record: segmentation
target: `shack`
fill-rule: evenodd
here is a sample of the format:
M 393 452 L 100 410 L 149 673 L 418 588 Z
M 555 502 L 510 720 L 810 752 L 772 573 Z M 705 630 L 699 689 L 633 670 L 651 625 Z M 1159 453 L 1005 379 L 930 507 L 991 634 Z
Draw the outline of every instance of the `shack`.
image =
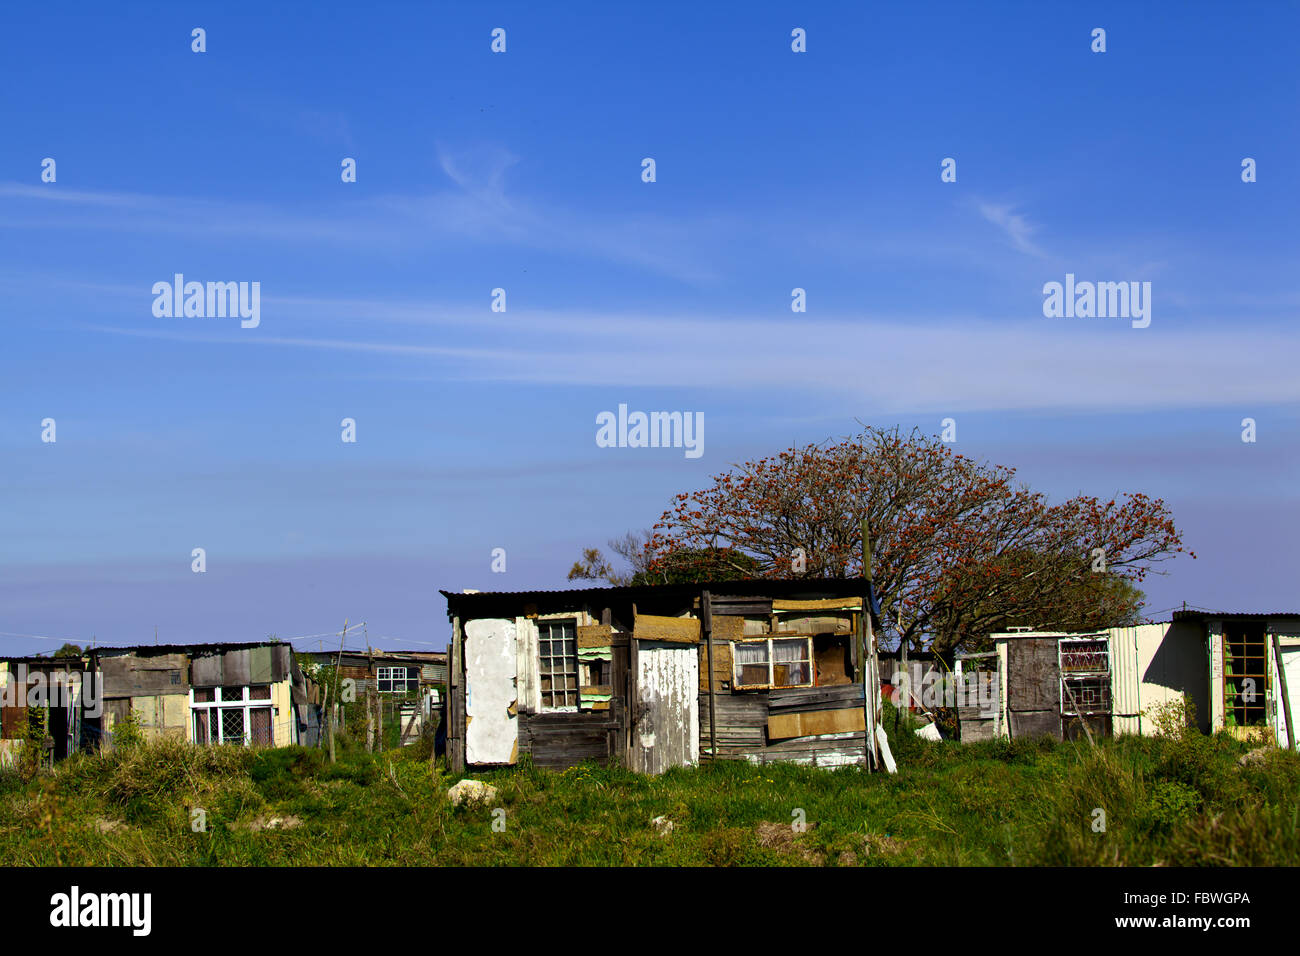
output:
M 1192 704 L 1200 730 L 1209 732 L 1212 720 L 1209 657 L 1204 630 L 1186 619 L 1079 633 L 1022 631 L 992 634 L 997 660 L 998 704 L 993 730 L 996 736 L 1017 738 L 1043 735 L 1072 740 L 1089 732 L 1095 736 L 1154 733 L 1152 710 L 1179 699 Z
M 302 679 L 287 644 L 259 642 L 198 645 L 173 645 L 95 648 L 87 653 L 88 671 L 98 677 L 103 697 L 102 717 L 86 719 L 88 727 L 110 744 L 114 727 L 129 713 L 133 713 L 146 739 L 169 737 L 199 744 L 227 743 L 282 746 L 299 742 L 302 725 L 293 697 L 295 677 L 302 691 Z
M 820 766 L 861 765 L 868 762 L 868 726 L 879 691 L 867 700 L 864 665 L 870 661 L 863 610 L 870 585 L 862 579 L 751 580 L 714 583 L 520 592 L 444 592 L 450 625 L 447 747 L 453 769 L 514 764 L 526 754 L 537 767 L 564 768 L 588 760 L 619 763 L 646 774 L 698 763 L 701 759 L 786 760 Z
M 11 759 L 23 739 L 40 740 L 51 763 L 76 751 L 113 746 L 114 731 L 130 713 L 145 739 L 170 738 L 194 743 L 281 746 L 297 743 L 311 744 L 318 719 L 315 690 L 302 673 L 287 643 L 258 642 L 188 645 L 151 645 L 93 648 L 76 657 L 44 658 L 11 658 L 0 661 L 0 687 L 4 693 L 0 737 L 0 760 Z
M 1235 612 L 1192 609 L 1175 611 L 1172 618 L 1176 625 L 1194 630 L 1208 652 L 1207 706 L 1203 710 L 1205 730 L 1224 731 L 1243 739 L 1258 741 L 1274 740 L 1281 746 L 1296 747 L 1300 733 L 1294 722 L 1300 719 L 1300 612 Z
M 47 767 L 81 748 L 86 742 L 82 718 L 86 685 L 84 659 L 74 656 L 52 657 L 28 656 L 0 659 L 0 767 L 12 764 L 23 741 L 31 741 L 40 745 L 39 762 Z
M 316 665 L 338 669 L 338 679 L 350 682 L 347 695 L 364 703 L 367 715 L 374 714 L 382 727 L 391 715 L 398 725 L 398 738 L 401 746 L 413 745 L 424 734 L 437 726 L 447 682 L 447 655 L 445 651 L 398 652 L 371 649 L 364 651 L 299 651 L 299 657 Z M 370 740 L 375 726 L 371 722 L 367 736 Z M 346 718 L 341 712 L 338 716 L 341 727 Z

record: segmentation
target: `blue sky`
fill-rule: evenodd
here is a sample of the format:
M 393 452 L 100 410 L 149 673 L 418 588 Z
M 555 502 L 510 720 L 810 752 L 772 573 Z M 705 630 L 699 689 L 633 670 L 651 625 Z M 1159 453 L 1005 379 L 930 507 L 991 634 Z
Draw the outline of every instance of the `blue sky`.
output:
M 859 4 L 605 4 L 371 4 L 342 11 L 169 4 L 8 10 L 0 39 L 0 309 L 0 647 L 17 654 L 52 649 L 50 638 L 119 643 L 329 635 L 348 617 L 376 647 L 445 646 L 448 631 L 440 589 L 560 587 L 579 548 L 654 522 L 674 493 L 699 487 L 732 463 L 856 431 L 858 421 L 938 431 L 944 416 L 958 421 L 958 451 L 1009 466 L 1050 497 L 1140 491 L 1165 498 L 1199 560 L 1177 559 L 1146 586 L 1153 613 L 1181 603 L 1249 609 L 1296 608 L 1298 347 L 1300 11 L 1295 4 L 937 4 L 918 10 Z M 179 272 L 191 280 L 261 282 L 261 324 L 252 330 L 229 318 L 155 318 L 151 287 Z M 1044 318 L 1042 285 L 1069 274 L 1095 281 L 1151 281 L 1152 320 Z M 706 450 L 597 448 L 595 416 L 618 407 L 703 412 Z M 807 289 L 808 312 L 791 313 L 792 288 Z M 342 158 L 357 160 L 357 183 L 340 182 Z M 807 53 L 790 51 L 792 28 L 807 30 Z M 342 418 L 357 420 L 357 443 L 340 441 Z M 957 182 L 939 181 L 944 157 L 957 159 Z M 1241 182 L 1242 158 L 1257 160 L 1258 182 Z M 1258 441 L 1241 442 L 1242 418 L 1257 419 Z M 508 31 L 504 55 L 489 50 L 494 27 Z M 207 572 L 191 573 L 192 548 L 206 549 Z M 207 52 L 191 52 L 192 28 L 207 30 Z M 1090 51 L 1093 27 L 1107 30 L 1105 54 Z M 496 547 L 507 549 L 507 573 L 489 570 Z M 655 158 L 657 182 L 641 182 L 642 158 Z M 41 182 L 43 158 L 57 160 L 57 182 Z M 57 442 L 41 442 L 42 419 L 56 419 Z M 496 287 L 506 289 L 507 312 L 489 309 Z

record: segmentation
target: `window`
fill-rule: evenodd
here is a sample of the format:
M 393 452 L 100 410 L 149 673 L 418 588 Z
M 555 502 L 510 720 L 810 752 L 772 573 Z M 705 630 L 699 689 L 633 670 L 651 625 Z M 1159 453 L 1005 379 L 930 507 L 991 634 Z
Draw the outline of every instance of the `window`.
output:
M 1263 622 L 1226 622 L 1223 632 L 1225 721 L 1228 726 L 1240 726 L 1263 725 L 1267 723 L 1269 684 L 1269 675 L 1266 663 L 1266 634 Z
M 1109 674 L 1109 642 L 1104 636 L 1095 638 L 1074 638 L 1060 640 L 1060 671 L 1064 675 Z
M 812 641 L 811 637 L 782 637 L 732 642 L 732 652 L 734 664 L 734 687 L 741 689 L 813 686 Z
M 193 739 L 196 744 L 269 745 L 274 744 L 274 723 L 270 684 L 212 688 L 192 688 L 190 693 Z
M 377 668 L 377 685 L 379 693 L 389 693 L 404 694 L 417 690 L 419 685 L 418 669 L 401 666 L 382 666 Z
M 1059 641 L 1058 646 L 1061 681 L 1060 702 L 1060 713 L 1065 716 L 1101 715 L 1111 713 L 1111 676 L 1109 662 L 1109 642 L 1105 637 L 1092 636 L 1083 638 L 1067 638 Z
M 571 619 L 561 620 L 538 620 L 541 700 L 543 710 L 576 710 L 579 700 L 577 648 L 576 643 L 576 621 Z

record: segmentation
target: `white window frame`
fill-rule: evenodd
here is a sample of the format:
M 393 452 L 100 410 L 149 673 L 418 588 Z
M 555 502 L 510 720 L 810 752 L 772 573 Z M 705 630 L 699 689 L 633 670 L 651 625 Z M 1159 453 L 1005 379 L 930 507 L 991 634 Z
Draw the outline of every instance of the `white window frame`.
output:
M 407 665 L 384 665 L 376 668 L 376 689 L 378 693 L 406 694 L 419 687 L 420 679 L 418 669 Z M 385 691 L 378 686 L 380 681 L 387 680 L 392 684 L 397 683 L 398 679 L 391 674 L 396 671 L 401 671 L 403 675 L 400 680 L 403 686 L 401 691 L 394 688 Z M 385 671 L 391 672 L 388 677 L 383 676 Z M 416 671 L 413 677 L 412 671 Z
M 1105 633 L 1059 639 L 1058 644 L 1058 670 L 1060 679 L 1059 708 L 1062 717 L 1083 717 L 1109 715 L 1113 713 L 1114 702 L 1111 670 L 1109 638 Z M 1066 671 L 1066 655 L 1072 649 L 1069 645 L 1101 644 L 1104 649 L 1097 652 L 1100 666 L 1088 669 Z M 1076 708 L 1071 697 L 1072 691 L 1085 683 L 1104 681 L 1105 709 Z M 1073 695 L 1076 702 L 1078 695 Z
M 783 634 L 778 633 L 750 639 L 730 642 L 733 662 L 732 687 L 737 690 L 777 689 L 815 687 L 815 672 L 812 636 Z M 806 662 L 808 667 L 808 683 L 776 685 L 775 680 L 775 666 L 773 641 L 806 641 L 807 657 L 799 663 Z M 747 665 L 737 661 L 735 650 L 737 645 L 753 645 L 765 642 L 767 646 L 768 679 L 766 683 L 758 684 L 745 684 L 740 681 L 741 669 L 746 666 L 757 666 L 753 664 Z M 784 661 L 779 663 L 785 664 L 793 662 Z
M 577 632 L 579 617 L 567 615 L 553 618 L 539 619 L 534 622 L 538 632 L 538 690 L 541 704 L 540 713 L 579 713 L 581 689 L 581 669 L 577 654 Z M 543 640 L 552 641 L 547 630 L 547 637 L 542 637 L 542 629 L 553 625 L 570 626 L 573 631 L 574 652 L 572 659 L 575 687 L 572 695 L 574 703 L 561 705 L 548 705 L 546 701 L 548 692 L 554 700 L 554 675 L 547 675 L 542 670 L 541 644 Z M 547 676 L 551 676 L 553 689 L 549 692 L 541 688 L 541 681 Z M 562 653 L 559 659 L 566 663 L 571 659 Z M 566 688 L 562 693 L 566 700 L 570 697 Z M 553 654 L 547 657 L 552 660 L 556 659 Z
M 270 691 L 268 698 L 251 698 L 251 685 L 223 686 L 202 689 L 212 689 L 213 701 L 196 701 L 194 686 L 189 691 L 190 719 L 190 742 L 198 744 L 195 718 L 200 710 L 208 713 L 208 744 L 237 744 L 244 746 L 252 746 L 251 709 L 269 709 L 271 713 L 271 745 L 274 746 L 277 709 L 274 704 L 274 684 L 266 684 Z M 242 710 L 244 733 L 239 739 L 226 739 L 220 712 L 223 710 Z M 222 700 L 224 690 L 241 690 L 241 698 L 237 700 Z M 216 734 L 214 739 L 214 728 L 213 711 L 219 711 L 215 715 Z

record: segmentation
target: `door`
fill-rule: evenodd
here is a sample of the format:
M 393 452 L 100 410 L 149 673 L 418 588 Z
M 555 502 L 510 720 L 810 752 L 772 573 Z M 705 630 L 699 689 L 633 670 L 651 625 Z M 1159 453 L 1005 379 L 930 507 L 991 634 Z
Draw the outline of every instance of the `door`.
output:
M 1281 659 L 1280 664 L 1285 673 L 1292 719 L 1295 723 L 1300 724 L 1300 645 L 1281 646 Z M 1277 686 L 1278 702 L 1276 718 L 1276 732 L 1279 745 L 1284 748 L 1288 746 L 1288 741 L 1285 714 L 1281 699 L 1281 681 Z M 1300 725 L 1295 730 L 1298 745 L 1300 745 Z
M 697 765 L 699 757 L 699 650 L 696 644 L 643 641 L 638 642 L 636 657 L 635 694 L 636 705 L 632 738 L 632 770 L 658 775 L 671 767 Z

